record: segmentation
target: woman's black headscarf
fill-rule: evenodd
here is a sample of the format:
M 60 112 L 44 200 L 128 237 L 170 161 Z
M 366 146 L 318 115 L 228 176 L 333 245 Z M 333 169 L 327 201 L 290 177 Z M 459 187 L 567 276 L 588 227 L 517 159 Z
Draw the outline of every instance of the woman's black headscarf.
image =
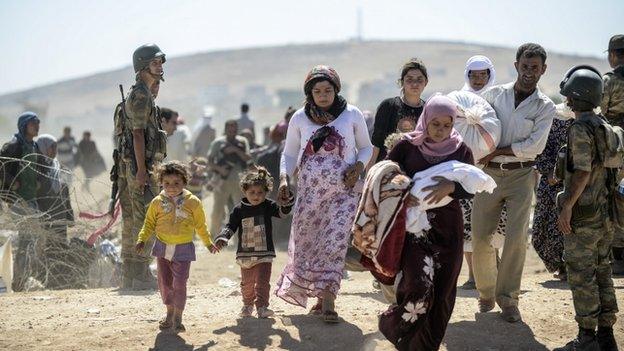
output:
M 317 65 L 307 75 L 304 85 L 304 92 L 306 96 L 306 100 L 304 109 L 307 116 L 315 123 L 321 125 L 325 125 L 337 118 L 346 108 L 347 104 L 346 100 L 338 94 L 340 92 L 341 86 L 340 79 L 337 73 L 333 68 L 323 65 Z M 332 105 L 328 111 L 324 111 L 315 104 L 312 95 L 312 90 L 315 84 L 322 81 L 327 81 L 334 86 L 336 95 Z

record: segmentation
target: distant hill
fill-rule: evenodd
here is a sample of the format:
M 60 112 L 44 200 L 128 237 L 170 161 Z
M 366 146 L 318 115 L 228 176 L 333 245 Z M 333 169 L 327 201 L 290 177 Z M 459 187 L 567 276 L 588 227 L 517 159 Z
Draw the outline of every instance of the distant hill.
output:
M 498 47 L 456 42 L 424 41 L 350 41 L 346 42 L 253 48 L 201 53 L 188 56 L 168 58 L 165 67 L 165 81 L 162 85 L 157 103 L 180 111 L 191 127 L 202 113 L 204 105 L 215 105 L 217 112 L 213 123 L 220 131 L 223 121 L 236 115 L 241 101 L 248 101 L 259 126 L 268 125 L 279 120 L 288 105 L 299 106 L 303 100 L 302 83 L 307 71 L 316 64 L 332 65 L 339 73 L 344 86 L 344 94 L 349 101 L 362 109 L 374 110 L 382 99 L 399 94 L 396 82 L 402 64 L 411 57 L 420 57 L 428 67 L 430 79 L 425 95 L 438 91 L 448 92 L 462 87 L 465 61 L 472 55 L 483 54 L 491 58 L 495 64 L 498 82 L 507 82 L 515 79 L 515 48 Z M 59 135 L 63 125 L 72 125 L 77 136 L 85 129 L 91 129 L 104 148 L 109 146 L 112 127 L 112 110 L 120 99 L 118 84 L 122 83 L 127 91 L 133 81 L 133 69 L 129 66 L 125 68 L 0 96 L 0 127 L 5 135 L 12 133 L 15 116 L 25 109 L 33 109 L 41 113 L 43 122 L 41 131 Z M 559 82 L 568 68 L 579 63 L 591 64 L 603 72 L 608 70 L 607 62 L 596 58 L 566 55 L 549 52 L 547 72 L 540 82 L 541 89 L 550 96 L 557 95 Z

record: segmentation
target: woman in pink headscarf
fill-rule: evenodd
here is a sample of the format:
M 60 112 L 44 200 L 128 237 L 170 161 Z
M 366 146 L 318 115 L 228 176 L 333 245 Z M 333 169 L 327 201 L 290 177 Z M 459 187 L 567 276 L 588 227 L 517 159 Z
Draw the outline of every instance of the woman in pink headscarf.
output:
M 390 307 L 380 318 L 379 326 L 382 333 L 400 350 L 437 350 L 441 343 L 455 303 L 457 279 L 461 269 L 463 248 L 463 224 L 462 213 L 458 200 L 472 197 L 460 184 L 443 178 L 437 178 L 438 183 L 425 189 L 432 191 L 423 201 L 438 202 L 448 195 L 454 199 L 448 205 L 426 211 L 432 228 L 422 235 L 417 236 L 407 232 L 401 259 L 402 276 L 399 281 L 396 293 L 397 304 Z M 436 95 L 428 100 L 414 132 L 410 133 L 391 150 L 387 158 L 398 163 L 403 171 L 410 177 L 439 163 L 454 160 L 474 165 L 472 153 L 453 126 L 458 113 L 456 104 L 446 96 Z M 411 197 L 406 200 L 408 206 L 418 206 L 418 199 Z

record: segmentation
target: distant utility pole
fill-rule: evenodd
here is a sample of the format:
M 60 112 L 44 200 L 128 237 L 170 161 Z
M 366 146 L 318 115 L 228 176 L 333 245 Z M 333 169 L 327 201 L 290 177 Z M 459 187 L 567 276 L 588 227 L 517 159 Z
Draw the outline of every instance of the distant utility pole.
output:
M 363 21 L 362 10 L 361 6 L 358 6 L 357 11 L 356 30 L 356 41 L 360 42 L 363 41 Z

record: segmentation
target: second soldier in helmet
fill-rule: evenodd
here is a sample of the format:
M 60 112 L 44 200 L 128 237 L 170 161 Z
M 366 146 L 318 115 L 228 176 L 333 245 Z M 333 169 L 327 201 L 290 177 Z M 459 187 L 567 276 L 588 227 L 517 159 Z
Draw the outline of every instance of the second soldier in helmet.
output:
M 613 149 L 608 142 L 610 134 L 622 133 L 621 129 L 609 126 L 603 117 L 594 113 L 593 109 L 600 105 L 603 92 L 603 84 L 600 74 L 595 68 L 588 66 L 578 66 L 569 70 L 561 84 L 561 94 L 567 98 L 567 104 L 575 114 L 575 119 L 568 131 L 568 142 L 564 160 L 556 171 L 564 177 L 564 191 L 557 196 L 559 210 L 558 227 L 564 235 L 564 258 L 566 265 L 569 283 L 572 293 L 579 331 L 577 337 L 562 348 L 554 349 L 559 351 L 586 350 L 617 350 L 612 328 L 615 323 L 618 310 L 609 261 L 610 246 L 613 239 L 613 222 L 618 217 L 612 206 L 616 179 L 617 167 L 621 166 L 621 155 L 613 155 L 608 151 Z

